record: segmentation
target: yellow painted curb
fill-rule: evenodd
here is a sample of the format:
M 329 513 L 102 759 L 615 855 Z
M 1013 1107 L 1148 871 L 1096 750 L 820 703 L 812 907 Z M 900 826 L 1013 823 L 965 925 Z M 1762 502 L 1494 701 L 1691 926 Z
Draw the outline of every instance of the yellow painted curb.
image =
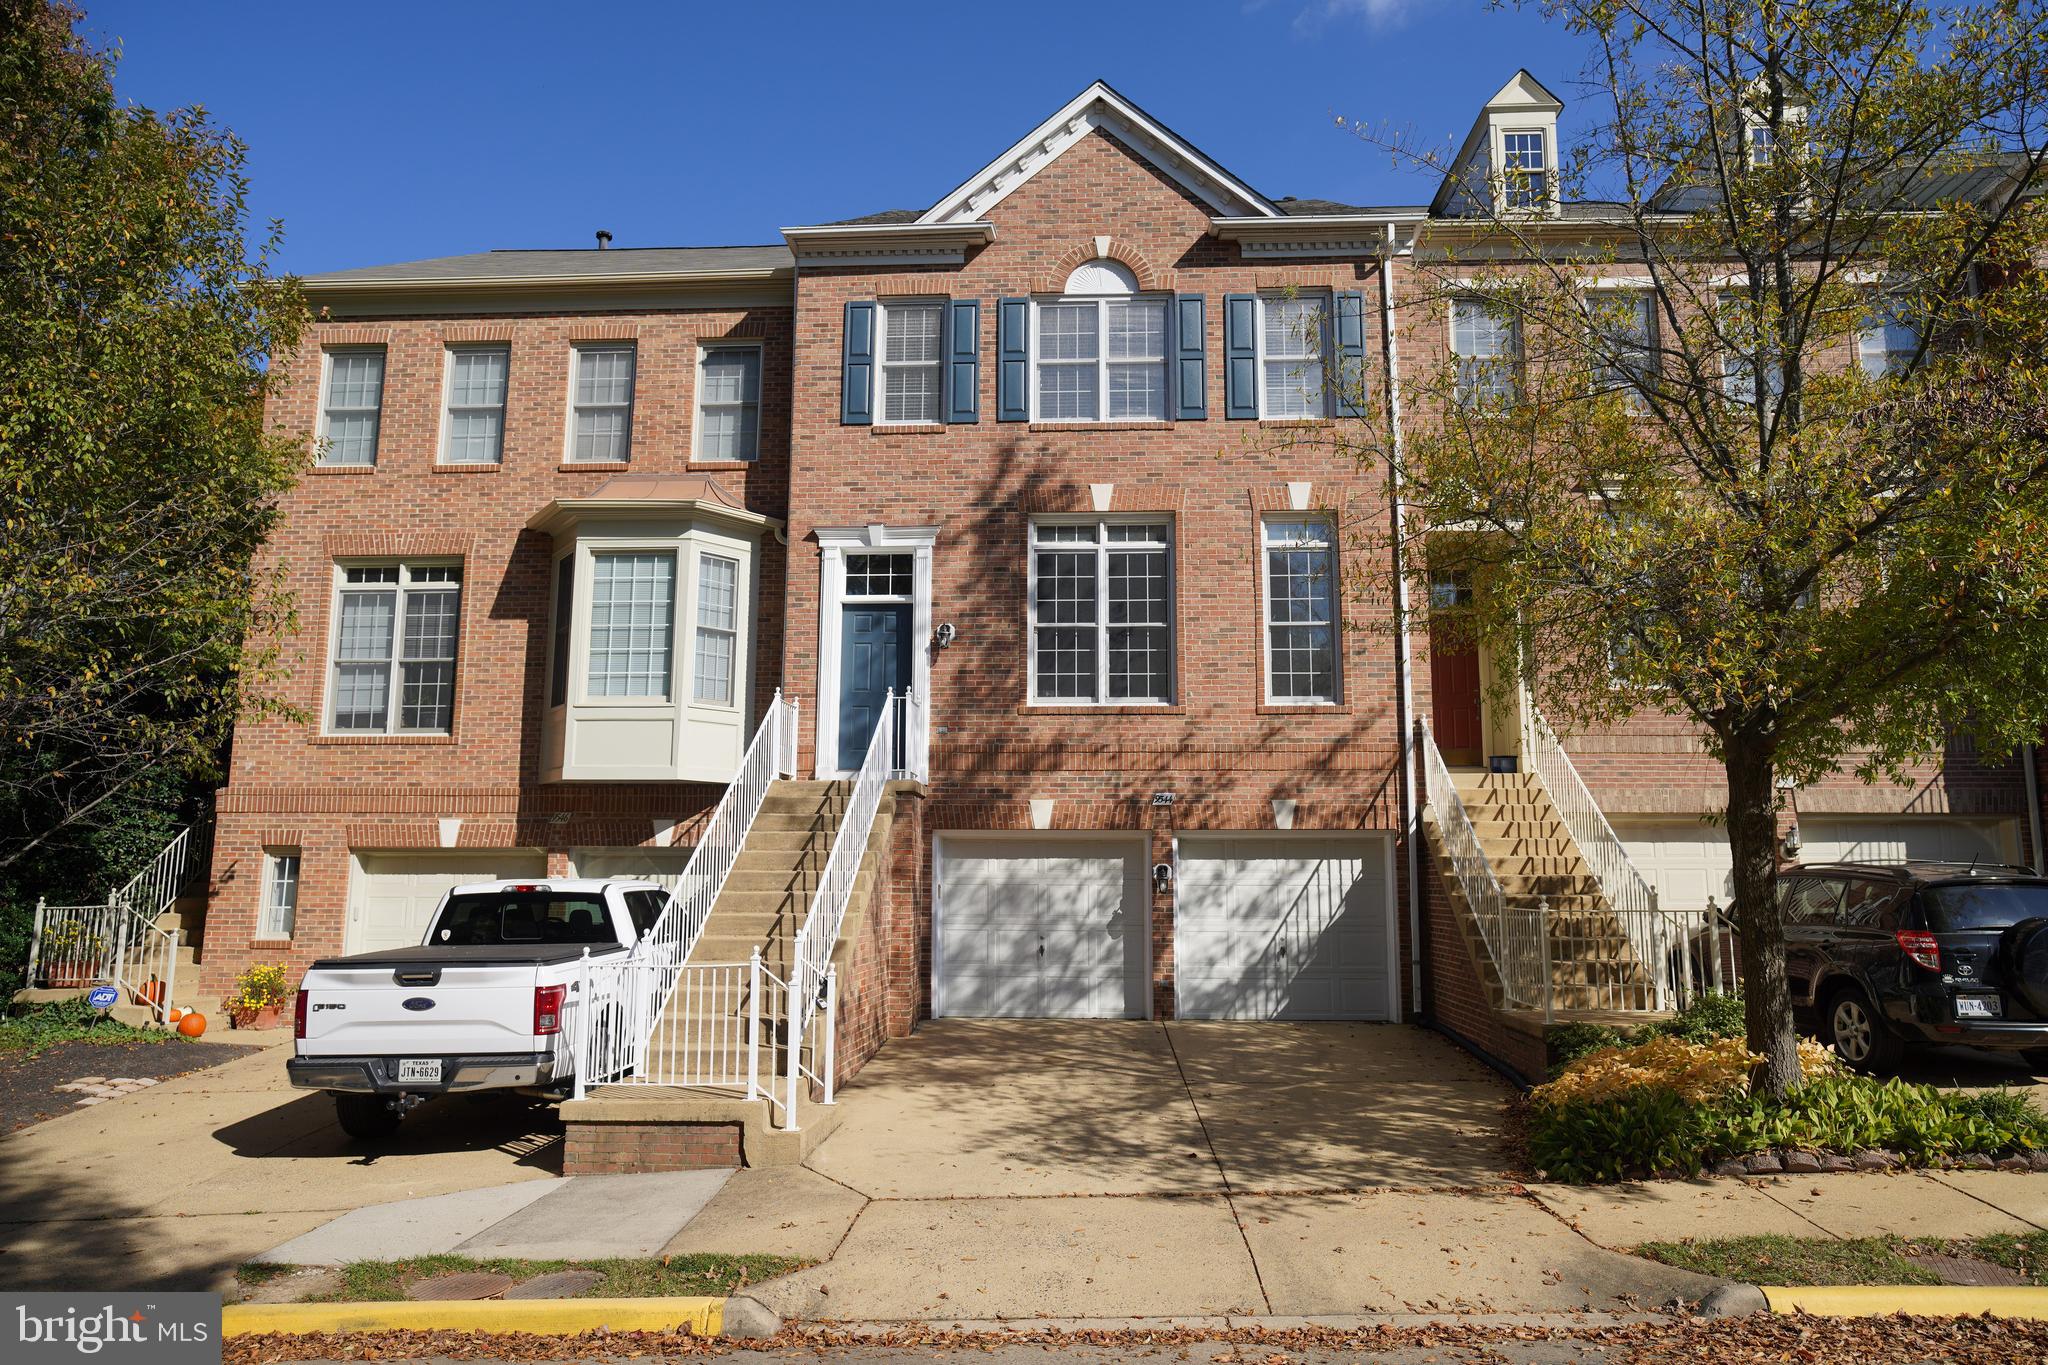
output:
M 1760 1286 L 1773 1313 L 1803 1312 L 1814 1315 L 1856 1317 L 1904 1313 L 1921 1316 L 1977 1316 L 1985 1313 L 2004 1318 L 2048 1320 L 2048 1287 L 1902 1286 L 1837 1286 L 1791 1287 Z
M 644 1297 L 636 1298 L 540 1300 L 407 1301 L 223 1306 L 223 1337 L 268 1333 L 327 1333 L 414 1330 L 477 1331 L 506 1334 L 571 1335 L 596 1330 L 670 1332 L 685 1330 L 699 1336 L 717 1336 L 723 1328 L 724 1297 Z

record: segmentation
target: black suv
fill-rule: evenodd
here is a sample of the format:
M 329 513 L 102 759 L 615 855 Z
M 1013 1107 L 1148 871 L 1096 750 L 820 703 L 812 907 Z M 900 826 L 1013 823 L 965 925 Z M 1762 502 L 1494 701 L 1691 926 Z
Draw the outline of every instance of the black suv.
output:
M 1784 914 L 1788 979 L 1794 1005 L 1844 1060 L 1861 1071 L 1890 1070 L 1908 1044 L 1956 1044 L 2018 1052 L 2033 1072 L 2048 1074 L 2048 879 L 2015 865 L 1916 862 L 1803 865 L 1780 872 L 1778 897 Z

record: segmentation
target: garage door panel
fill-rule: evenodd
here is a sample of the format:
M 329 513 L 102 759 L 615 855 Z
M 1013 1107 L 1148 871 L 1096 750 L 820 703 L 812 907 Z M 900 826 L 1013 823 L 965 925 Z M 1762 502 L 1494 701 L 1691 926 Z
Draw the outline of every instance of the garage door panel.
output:
M 1041 1017 L 1142 1017 L 1146 1012 L 1143 846 L 1136 840 L 1092 844 L 1073 836 L 1013 840 L 941 835 L 935 993 L 936 1012 L 954 1016 Z
M 1851 817 L 1810 816 L 1801 818 L 1802 862 L 1889 861 L 1910 859 L 1999 862 L 2012 857 L 2012 822 L 1958 819 L 1876 820 Z
M 1357 838 L 1187 837 L 1180 842 L 1175 971 L 1178 1014 L 1193 1018 L 1384 1018 L 1388 1016 L 1386 840 Z
M 433 912 L 448 887 L 470 882 L 546 875 L 545 855 L 529 851 L 509 850 L 485 854 L 357 853 L 352 906 L 345 928 L 344 951 L 354 953 L 417 945 L 422 940 Z

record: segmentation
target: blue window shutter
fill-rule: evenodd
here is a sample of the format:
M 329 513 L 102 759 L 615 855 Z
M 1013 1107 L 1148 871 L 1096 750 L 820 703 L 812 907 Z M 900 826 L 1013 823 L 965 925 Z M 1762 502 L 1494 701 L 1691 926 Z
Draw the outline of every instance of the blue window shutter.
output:
M 1365 413 L 1365 298 L 1361 292 L 1337 292 L 1334 297 L 1335 345 L 1337 364 L 1333 406 L 1337 416 L 1359 416 Z
M 1013 297 L 998 300 L 998 422 L 1027 421 L 1029 415 L 1028 392 L 1028 346 L 1029 302 L 1027 298 Z
M 1205 420 L 1207 416 L 1205 304 L 1203 296 L 1183 294 L 1174 298 L 1175 339 L 1174 344 L 1175 420 Z
M 1231 420 L 1254 419 L 1258 416 L 1256 340 L 1257 318 L 1256 295 L 1230 294 L 1224 297 L 1225 321 L 1225 398 L 1226 418 Z
M 951 300 L 947 306 L 947 346 L 945 364 L 944 420 L 948 423 L 974 423 L 978 421 L 979 363 L 979 300 Z
M 845 304 L 842 380 L 842 425 L 870 425 L 873 421 L 876 305 L 875 301 L 850 301 Z

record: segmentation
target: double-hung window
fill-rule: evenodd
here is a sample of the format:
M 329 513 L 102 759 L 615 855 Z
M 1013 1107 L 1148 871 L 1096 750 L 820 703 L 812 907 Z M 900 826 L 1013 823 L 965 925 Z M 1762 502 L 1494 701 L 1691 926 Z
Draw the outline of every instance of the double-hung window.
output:
M 1320 295 L 1303 297 L 1260 296 L 1260 416 L 1275 419 L 1312 419 L 1327 416 L 1325 368 L 1328 339 L 1328 298 Z
M 670 700 L 676 587 L 676 555 L 671 551 L 594 553 L 586 689 L 588 696 Z
M 1506 208 L 1520 210 L 1543 209 L 1548 206 L 1548 175 L 1545 132 L 1541 129 L 1504 131 L 1502 135 L 1504 176 L 1503 195 Z
M 568 458 L 572 462 L 622 462 L 629 459 L 636 359 L 635 346 L 628 344 L 578 345 L 573 352 L 571 406 Z
M 1330 522 L 1319 518 L 1268 519 L 1263 525 L 1266 590 L 1264 594 L 1268 701 L 1279 703 L 1335 703 L 1338 699 L 1336 562 Z
M 452 347 L 448 353 L 445 382 L 446 402 L 442 460 L 448 464 L 499 464 L 502 458 L 509 365 L 508 346 Z
M 1872 379 L 1880 379 L 1904 373 L 1911 367 L 1920 348 L 1920 333 L 1898 301 L 1880 294 L 1872 299 L 1869 311 L 1858 332 L 1858 359 L 1863 372 Z
M 381 405 L 386 355 L 382 347 L 329 350 L 323 354 L 324 392 L 321 407 L 319 464 L 326 466 L 374 467 L 381 422 Z
M 759 445 L 760 397 L 762 350 L 757 346 L 711 346 L 703 349 L 699 372 L 698 459 L 708 461 L 751 461 L 757 458 Z
M 1470 410 L 1504 407 L 1512 403 L 1516 392 L 1516 368 L 1519 356 L 1519 329 L 1517 321 L 1483 299 L 1463 298 L 1452 300 L 1451 334 L 1455 368 L 1455 395 L 1458 406 Z
M 342 734 L 445 734 L 451 731 L 458 637 L 461 569 L 458 565 L 402 563 L 339 567 L 329 717 L 329 731 Z
M 1639 290 L 1609 291 L 1595 291 L 1587 306 L 1595 343 L 1594 388 L 1599 392 L 1620 392 L 1631 410 L 1640 410 L 1656 372 L 1656 332 L 1653 294 Z
M 1106 298 L 1068 298 L 1037 303 L 1035 399 L 1037 420 L 1048 422 L 1166 420 L 1166 299 L 1146 297 L 1110 297 Z
M 1032 700 L 1050 703 L 1168 703 L 1173 699 L 1172 552 L 1170 525 L 1163 521 L 1035 522 L 1031 528 Z
M 1783 367 L 1777 356 L 1775 342 L 1767 336 L 1758 312 L 1746 294 L 1730 291 L 1719 296 L 1720 323 L 1725 345 L 1723 357 L 1723 387 L 1728 400 L 1744 406 L 1754 406 L 1757 402 L 1757 372 L 1761 369 L 1767 400 L 1775 400 L 1782 396 L 1784 383 Z
M 734 665 L 736 654 L 738 614 L 737 594 L 739 567 L 737 559 L 707 554 L 699 558 L 693 694 L 695 702 L 724 706 L 733 704 L 735 688 Z
M 300 851 L 296 849 L 271 849 L 265 851 L 265 869 L 262 907 L 256 936 L 268 939 L 289 939 L 294 932 L 301 863 Z
M 879 305 L 882 394 L 881 421 L 886 424 L 937 423 L 941 421 L 942 366 L 944 306 L 938 301 L 883 302 Z

